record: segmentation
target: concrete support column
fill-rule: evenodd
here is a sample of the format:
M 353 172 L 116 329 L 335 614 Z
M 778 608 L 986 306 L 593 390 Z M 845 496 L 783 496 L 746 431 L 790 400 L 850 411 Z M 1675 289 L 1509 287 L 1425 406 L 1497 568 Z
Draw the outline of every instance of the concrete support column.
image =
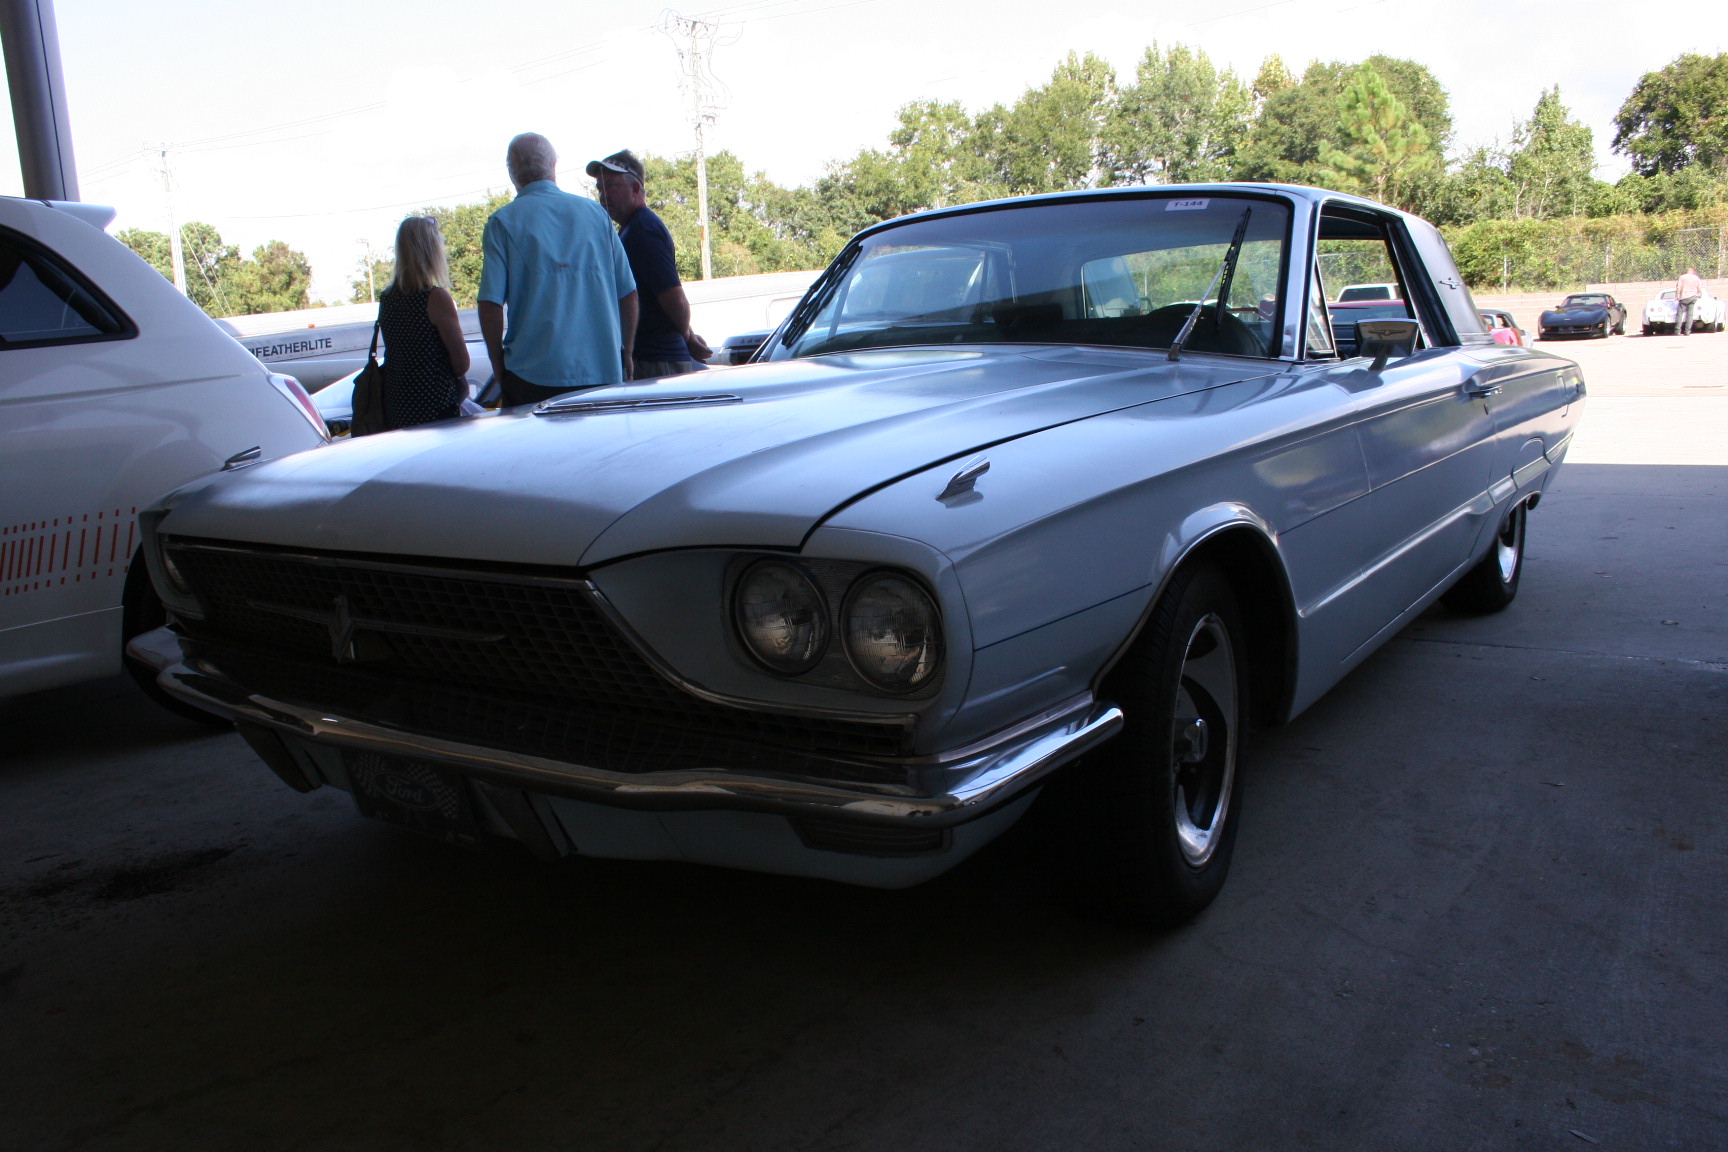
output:
M 80 199 L 52 0 L 0 0 L 0 31 L 26 198 L 76 201 Z

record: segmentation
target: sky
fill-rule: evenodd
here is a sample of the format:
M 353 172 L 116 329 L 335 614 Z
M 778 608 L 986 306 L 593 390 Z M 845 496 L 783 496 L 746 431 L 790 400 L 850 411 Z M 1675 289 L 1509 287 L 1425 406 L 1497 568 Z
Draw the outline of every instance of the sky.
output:
M 292 6 L 236 4 L 229 0 L 59 0 L 55 7 L 83 200 L 116 206 L 114 227 L 169 231 L 169 219 L 207 221 L 244 252 L 278 238 L 309 255 L 315 300 L 345 301 L 365 250 L 387 257 L 396 224 L 416 208 L 469 202 L 509 187 L 502 160 L 507 139 L 521 130 L 546 133 L 561 154 L 563 186 L 580 191 L 585 161 L 625 147 L 661 155 L 689 154 L 695 146 L 677 39 L 667 34 L 665 0 L 494 0 L 485 6 L 457 0 L 303 0 Z M 919 98 L 958 101 L 973 113 L 1043 83 L 1067 50 L 1097 53 L 1127 82 L 1148 45 L 1188 43 L 1249 80 L 1274 51 L 1298 74 L 1311 59 L 1353 61 L 1381 52 L 1427 65 L 1451 94 L 1455 151 L 1508 138 L 1549 85 L 1594 133 L 1602 178 L 1616 179 L 1627 167 L 1610 149 L 1612 117 L 1640 77 L 1684 53 L 1728 51 L 1728 5 L 1659 5 L 1643 20 L 1632 6 L 1595 0 L 1542 5 L 1521 0 L 1211 0 L 1206 5 L 1104 0 L 1073 5 L 1015 0 L 953 5 L 942 0 L 740 0 L 727 6 L 677 10 L 715 26 L 708 60 L 720 88 L 707 141 L 784 185 L 808 184 L 864 147 L 884 147 L 899 107 Z M 0 194 L 22 194 L 15 150 L 0 146 Z

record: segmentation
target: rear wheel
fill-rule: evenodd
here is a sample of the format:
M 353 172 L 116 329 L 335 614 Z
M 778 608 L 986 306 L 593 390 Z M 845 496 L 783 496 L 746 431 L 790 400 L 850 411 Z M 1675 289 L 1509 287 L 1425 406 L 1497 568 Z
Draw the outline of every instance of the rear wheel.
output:
M 137 636 L 163 626 L 167 621 L 167 614 L 150 581 L 142 552 L 134 555 L 126 576 L 123 606 L 123 645 Z M 123 653 L 123 662 L 128 673 L 141 690 L 156 703 L 170 712 L 214 729 L 225 730 L 232 728 L 231 721 L 193 706 L 166 692 L 157 683 L 155 669 Z
M 1521 577 L 1526 531 L 1527 508 L 1522 502 L 1506 514 L 1487 555 L 1443 595 L 1443 603 L 1454 610 L 1476 614 L 1488 614 L 1502 610 L 1515 599 Z
M 1112 697 L 1125 712 L 1125 728 L 1110 744 L 1053 782 L 1059 843 L 1073 900 L 1087 914 L 1109 921 L 1158 928 L 1177 926 L 1205 909 L 1221 890 L 1230 866 L 1242 791 L 1237 769 L 1248 714 L 1245 635 L 1236 595 L 1217 568 L 1201 567 L 1179 574 L 1160 602 L 1144 633 L 1111 676 Z

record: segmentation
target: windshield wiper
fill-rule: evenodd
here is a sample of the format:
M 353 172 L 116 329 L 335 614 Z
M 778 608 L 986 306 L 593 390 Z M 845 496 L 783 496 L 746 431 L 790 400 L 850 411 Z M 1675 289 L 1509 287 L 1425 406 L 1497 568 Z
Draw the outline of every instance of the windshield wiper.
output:
M 1212 281 L 1188 317 L 1168 353 L 1168 360 L 1176 361 L 1199 320 L 1207 298 L 1217 289 L 1215 312 L 1215 330 L 1221 334 L 1223 310 L 1250 219 L 1252 209 L 1249 205 L 1244 210 L 1234 232 L 1230 247 Z
M 789 316 L 778 342 L 784 347 L 789 347 L 807 330 L 821 304 L 825 303 L 830 285 L 837 284 L 854 262 L 861 251 L 861 246 L 854 245 L 842 252 L 828 269 L 810 288 L 803 299 Z

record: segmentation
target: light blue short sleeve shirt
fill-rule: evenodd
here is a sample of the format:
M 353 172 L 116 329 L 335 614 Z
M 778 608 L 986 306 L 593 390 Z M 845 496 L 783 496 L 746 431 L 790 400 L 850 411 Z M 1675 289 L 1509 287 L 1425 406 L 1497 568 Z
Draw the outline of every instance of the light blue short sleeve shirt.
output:
M 627 258 L 610 219 L 599 202 L 562 191 L 550 180 L 531 182 L 487 220 L 483 236 L 483 268 L 478 299 L 506 307 L 505 363 L 508 370 L 530 383 L 551 388 L 579 388 L 623 381 L 618 301 L 636 289 Z

